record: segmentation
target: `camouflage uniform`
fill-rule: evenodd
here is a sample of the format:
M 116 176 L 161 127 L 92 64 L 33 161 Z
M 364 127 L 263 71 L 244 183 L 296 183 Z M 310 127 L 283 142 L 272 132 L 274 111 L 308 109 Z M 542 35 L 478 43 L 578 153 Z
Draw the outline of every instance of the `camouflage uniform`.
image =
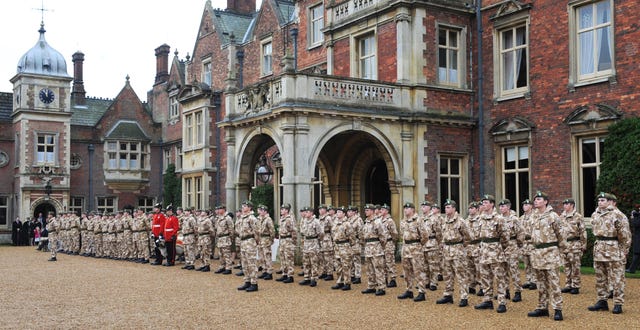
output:
M 524 240 L 522 250 L 522 260 L 524 264 L 525 273 L 525 277 L 526 281 L 523 287 L 525 286 L 531 289 L 535 288 L 536 278 L 535 272 L 532 266 L 530 256 L 533 250 L 533 245 L 531 242 L 531 225 L 532 227 L 531 219 L 532 211 L 527 212 L 529 213 L 525 212 L 520 218 L 520 223 L 522 224 L 524 235 Z
M 197 218 L 196 229 L 195 227 L 197 244 L 196 249 L 200 259 L 196 260 L 195 259 L 194 264 L 199 260 L 201 265 L 198 269 L 200 271 L 210 271 L 210 261 L 212 252 L 213 238 L 215 234 L 214 226 L 211 217 L 201 215 Z
M 334 246 L 332 238 L 331 229 L 333 225 L 333 218 L 328 214 L 324 214 L 326 215 L 321 215 L 318 219 L 322 225 L 324 234 L 322 241 L 320 243 L 320 267 L 322 275 L 330 276 L 329 279 L 332 280 L 335 266 Z
M 179 228 L 182 234 L 183 245 L 184 249 L 185 265 L 182 269 L 193 269 L 195 268 L 194 264 L 197 250 L 197 241 L 198 239 L 196 235 L 197 226 L 198 226 L 196 219 L 192 214 L 183 214 L 181 224 Z
M 344 288 L 346 287 L 350 288 L 351 280 L 352 254 L 353 252 L 352 245 L 355 244 L 356 238 L 355 231 L 346 217 L 336 217 L 333 222 L 333 226 L 331 231 L 335 248 L 336 268 L 337 279 L 336 281 L 337 285 L 332 287 L 334 289 Z
M 113 258 L 117 256 L 117 238 L 116 221 L 113 216 L 109 216 L 107 224 L 107 243 L 105 251 L 108 258 Z
M 94 218 L 93 230 L 94 236 L 94 257 L 101 258 L 103 255 L 103 235 L 102 231 L 103 221 L 101 216 L 97 215 Z
M 58 233 L 60 229 L 60 222 L 54 217 L 52 217 L 47 220 L 46 228 L 48 232 L 48 241 L 50 245 L 51 256 L 51 260 L 56 261 L 57 250 L 58 238 Z
M 559 217 L 553 210 L 551 206 L 547 206 L 542 212 L 536 209 L 531 216 L 531 241 L 534 247 L 531 253 L 531 262 L 536 273 L 539 297 L 538 310 L 548 310 L 548 300 L 551 299 L 551 305 L 554 310 L 561 311 L 563 302 L 559 283 L 558 268 L 561 264 L 560 252 L 559 248 L 564 248 L 566 243 L 562 234 L 562 224 Z
M 357 213 L 347 219 L 351 224 L 356 236 L 355 242 L 352 246 L 352 263 L 351 274 L 352 280 L 359 282 L 361 278 L 362 266 L 362 232 L 363 220 Z
M 624 303 L 624 291 L 626 282 L 625 275 L 625 268 L 626 258 L 631 242 L 629 223 L 625 215 L 618 211 L 614 206 L 610 205 L 603 209 L 599 208 L 593 213 L 591 222 L 593 233 L 596 237 L 596 240 L 593 251 L 594 261 L 594 268 L 596 276 L 596 286 L 597 296 L 599 301 L 606 301 L 609 294 L 608 289 L 611 284 L 613 287 L 613 304 L 622 306 Z
M 404 217 L 400 223 L 400 233 L 403 239 L 402 253 L 402 264 L 406 282 L 406 293 L 410 293 L 416 285 L 419 293 L 424 297 L 426 279 L 425 272 L 425 267 L 424 263 L 425 259 L 423 251 L 423 245 L 430 237 L 424 222 L 419 219 L 415 213 L 412 217 L 408 218 Z M 410 294 L 405 299 L 414 296 Z M 408 207 L 405 203 L 405 208 Z
M 480 271 L 479 255 L 480 235 L 480 215 L 476 214 L 475 216 L 469 216 L 466 220 L 466 224 L 469 234 L 469 242 L 466 248 L 466 261 L 468 273 L 468 278 L 469 288 L 473 288 L 475 290 L 476 285 L 481 287 L 480 278 L 481 280 Z
M 134 244 L 134 257 L 138 259 L 141 262 L 147 262 L 150 258 L 149 239 L 150 241 L 149 225 L 144 214 L 139 213 L 136 217 L 132 219 L 131 224 L 131 228 L 133 236 Z
M 231 257 L 232 252 L 231 249 L 234 239 L 234 222 L 227 214 L 217 216 L 215 223 L 215 228 L 216 242 L 220 255 L 220 269 L 230 273 L 233 266 L 233 261 Z
M 385 279 L 386 267 L 384 257 L 384 245 L 388 244 L 386 231 L 380 221 L 376 221 L 371 217 L 365 219 L 362 229 L 362 236 L 365 246 L 364 252 L 365 256 L 365 263 L 367 271 L 367 280 L 368 286 L 364 293 L 372 293 L 374 288 L 381 294 L 384 290 L 386 286 Z
M 381 218 L 381 222 L 387 234 L 387 241 L 384 247 L 384 253 L 386 278 L 389 283 L 396 280 L 397 274 L 395 263 L 395 255 L 396 243 L 398 239 L 398 232 L 396 224 L 389 214 Z
M 505 267 L 509 277 L 506 279 L 507 290 L 509 290 L 509 278 L 511 279 L 518 300 L 514 299 L 514 301 L 519 301 L 520 296 L 519 294 L 522 290 L 522 285 L 520 277 L 519 260 L 521 250 L 520 250 L 523 245 L 524 239 L 524 231 L 518 217 L 516 216 L 514 211 L 511 210 L 508 215 L 501 215 L 503 224 L 503 230 L 507 231 L 507 233 L 509 240 L 504 250 L 506 262 Z
M 242 270 L 244 274 L 243 278 L 245 283 L 251 283 L 251 285 L 257 285 L 257 242 L 259 237 L 257 220 L 252 211 L 242 214 L 239 220 L 236 224 L 236 232 L 240 240 L 241 248 L 241 258 Z
M 123 258 L 129 260 L 133 258 L 134 243 L 132 229 L 131 231 L 132 218 L 128 212 L 125 212 L 122 218 L 123 230 L 123 242 L 124 240 L 123 249 Z
M 442 239 L 441 234 L 441 223 L 439 215 L 431 214 L 423 218 L 424 226 L 428 235 L 428 239 L 422 248 L 423 252 L 423 257 L 424 273 L 426 277 L 425 285 L 429 287 L 433 290 L 437 289 L 438 276 L 441 272 L 441 259 L 442 257 L 440 243 Z
M 310 217 L 301 219 L 300 226 L 300 234 L 304 238 L 302 255 L 302 259 L 304 274 L 304 281 L 300 284 L 310 283 L 313 285 L 317 280 L 319 275 L 320 267 L 318 255 L 320 250 L 320 246 L 319 241 L 323 239 L 324 231 L 318 219 L 311 215 Z
M 288 214 L 285 216 L 281 216 L 279 223 L 280 254 L 280 260 L 283 272 L 283 276 L 289 277 L 293 277 L 294 273 L 294 257 L 297 239 L 296 222 L 292 214 Z
M 579 289 L 581 286 L 580 270 L 582 254 L 586 250 L 587 242 L 587 235 L 584 223 L 583 216 L 574 210 L 568 213 L 565 210 L 561 215 L 564 233 L 567 243 L 567 248 L 563 250 L 564 264 L 564 271 L 566 278 L 565 290 L 574 288 Z
M 495 280 L 497 284 L 497 289 L 498 301 L 500 305 L 506 306 L 506 301 L 505 297 L 507 281 L 506 271 L 504 267 L 506 259 L 503 247 L 506 246 L 509 239 L 507 231 L 503 230 L 501 221 L 494 208 L 488 212 L 482 213 L 480 217 L 480 247 L 479 252 L 481 280 L 482 288 L 484 292 L 483 303 L 490 303 L 493 296 L 492 282 Z
M 456 278 L 459 286 L 460 299 L 464 300 L 468 299 L 468 290 L 469 284 L 466 253 L 464 245 L 470 241 L 469 231 L 465 222 L 456 211 L 452 216 L 446 215 L 443 218 L 442 228 L 443 256 L 445 263 L 444 271 L 445 289 L 443 295 L 450 298 L 453 294 L 454 284 L 454 277 Z
M 265 276 L 273 273 L 272 258 L 272 246 L 274 242 L 275 234 L 275 230 L 272 218 L 267 213 L 264 217 L 258 216 L 258 228 L 260 239 L 258 248 L 258 252 L 260 257 L 259 261 L 259 266 L 262 267 Z

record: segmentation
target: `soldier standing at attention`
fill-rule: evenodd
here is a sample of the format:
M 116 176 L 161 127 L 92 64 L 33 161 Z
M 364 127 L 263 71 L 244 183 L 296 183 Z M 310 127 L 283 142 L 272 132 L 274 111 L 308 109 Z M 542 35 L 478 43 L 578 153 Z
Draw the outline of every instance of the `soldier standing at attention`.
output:
M 560 290 L 560 282 L 558 274 L 558 268 L 561 264 L 560 255 L 560 248 L 564 249 L 567 246 L 563 236 L 561 219 L 548 204 L 548 197 L 546 193 L 538 191 L 534 198 L 534 206 L 535 210 L 532 216 L 531 224 L 532 224 L 531 238 L 534 249 L 531 254 L 531 259 L 532 265 L 536 272 L 538 287 L 539 298 L 538 307 L 533 311 L 528 313 L 528 317 L 534 317 L 549 316 L 548 305 L 548 301 L 550 298 L 552 307 L 555 311 L 554 320 L 558 321 L 563 320 L 562 309 L 563 300 Z
M 362 249 L 362 231 L 363 221 L 361 217 L 359 216 L 357 207 L 352 205 L 348 207 L 347 212 L 348 221 L 350 222 L 354 230 L 356 236 L 356 240 L 352 247 L 352 257 L 351 280 L 352 284 L 360 284 L 361 282 L 362 256 L 361 257 Z
M 47 261 L 57 261 L 57 256 L 58 232 L 60 228 L 60 224 L 58 220 L 53 216 L 53 212 L 49 212 L 47 216 L 47 221 L 46 228 L 48 232 L 48 239 L 50 246 L 51 256 Z
M 201 266 L 195 271 L 210 272 L 210 261 L 212 252 L 213 238 L 215 235 L 215 227 L 212 218 L 208 216 L 206 211 L 201 211 L 197 218 L 196 233 L 197 242 L 196 247 L 200 258 L 199 258 Z
M 352 262 L 352 246 L 355 242 L 355 232 L 351 224 L 345 217 L 346 212 L 346 208 L 342 206 L 337 208 L 331 232 L 333 236 L 333 240 L 336 250 L 335 258 L 336 258 L 336 268 L 337 277 L 336 284 L 330 288 L 336 290 L 340 289 L 344 291 L 351 290 L 351 276 L 350 278 Z
M 426 278 L 425 286 L 432 291 L 437 290 L 438 276 L 441 270 L 440 263 L 440 259 L 441 255 L 440 250 L 440 238 L 437 236 L 441 234 L 439 217 L 435 215 L 431 203 L 427 201 L 423 201 L 421 204 L 422 216 L 421 222 L 422 221 L 427 230 L 428 238 L 422 248 L 423 252 L 423 259 L 424 271 Z
M 365 256 L 365 263 L 367 271 L 367 288 L 361 292 L 365 294 L 373 293 L 377 296 L 385 295 L 385 273 L 384 246 L 388 243 L 386 231 L 382 225 L 382 222 L 375 219 L 375 205 L 367 204 L 364 209 L 366 218 L 362 230 L 362 236 L 365 246 L 364 252 Z
M 170 204 L 166 209 L 167 216 L 164 228 L 164 232 L 165 244 L 167 252 L 167 258 L 165 266 L 174 266 L 175 264 L 176 244 L 177 240 L 177 236 L 179 229 L 179 222 L 178 218 L 174 214 L 174 207 Z
M 149 226 L 143 209 L 139 208 L 138 207 L 135 217 L 133 218 L 131 227 L 134 241 L 134 256 L 138 258 L 138 262 L 143 263 L 148 263 L 150 258 L 149 245 Z
M 567 242 L 567 248 L 563 251 L 564 261 L 564 271 L 566 278 L 566 286 L 560 291 L 564 293 L 579 294 L 581 284 L 580 269 L 582 256 L 587 246 L 587 237 L 586 228 L 584 224 L 583 216 L 575 210 L 575 201 L 570 198 L 563 201 L 563 211 L 561 216 L 564 232 L 564 236 Z
M 481 276 L 481 282 L 484 293 L 483 302 L 475 306 L 475 309 L 493 309 L 493 295 L 492 284 L 495 279 L 497 286 L 497 292 L 499 305 L 497 309 L 497 313 L 503 313 L 507 311 L 505 295 L 507 278 L 504 266 L 506 261 L 504 249 L 509 239 L 507 231 L 503 229 L 502 223 L 495 209 L 495 198 L 491 195 L 484 195 L 482 199 L 482 213 L 480 217 L 480 254 Z
M 241 208 L 242 213 L 236 224 L 236 231 L 239 235 L 241 247 L 241 261 L 244 283 L 242 286 L 238 287 L 238 290 L 244 290 L 248 292 L 258 291 L 257 276 L 258 269 L 257 264 L 257 243 L 259 234 L 257 220 L 253 213 L 253 203 L 248 200 L 242 203 Z
M 405 276 L 406 284 L 406 291 L 397 297 L 399 299 L 405 299 L 412 298 L 416 302 L 425 300 L 425 283 L 426 279 L 424 269 L 424 254 L 421 246 L 428 240 L 429 235 L 425 227 L 425 223 L 419 219 L 415 211 L 415 207 L 413 203 L 408 202 L 403 205 L 404 213 L 404 217 L 400 223 L 400 232 L 403 238 L 402 255 L 402 264 Z M 418 296 L 414 297 L 412 289 L 417 286 L 418 290 Z
M 459 307 L 468 307 L 468 289 L 469 285 L 465 246 L 470 240 L 470 235 L 465 221 L 460 216 L 457 211 L 457 202 L 447 199 L 445 203 L 445 214 L 442 225 L 443 257 L 445 262 L 445 266 L 443 270 L 445 283 L 445 289 L 442 298 L 436 301 L 437 304 L 453 303 L 454 276 L 458 282 L 460 297 Z
M 503 224 L 503 228 L 507 233 L 509 240 L 504 251 L 506 261 L 505 268 L 508 274 L 508 278 L 506 280 L 507 286 L 506 295 L 506 299 L 510 299 L 509 278 L 511 279 L 515 292 L 512 301 L 514 302 L 518 302 L 522 301 L 521 295 L 522 287 L 520 277 L 519 264 L 520 250 L 523 245 L 524 239 L 524 232 L 518 218 L 513 210 L 511 210 L 511 203 L 509 199 L 504 199 L 499 204 L 500 215 L 502 218 Z
M 262 204 L 258 206 L 258 228 L 260 239 L 258 247 L 258 253 L 260 257 L 260 265 L 264 272 L 257 277 L 266 280 L 273 280 L 272 251 L 271 249 L 275 238 L 275 230 L 273 222 L 268 212 L 268 207 Z
M 469 287 L 468 291 L 471 295 L 476 293 L 476 285 L 480 286 L 478 292 L 479 297 L 483 295 L 482 289 L 480 285 L 479 249 L 480 237 L 479 207 L 478 202 L 470 202 L 468 209 L 468 216 L 465 221 L 469 234 L 469 242 L 466 248 L 466 261 L 469 274 Z
M 183 212 L 180 230 L 183 236 L 183 241 L 185 261 L 185 266 L 182 267 L 182 269 L 189 270 L 194 270 L 195 268 L 194 263 L 197 250 L 197 239 L 196 234 L 197 226 L 197 222 L 195 218 L 192 213 L 193 209 L 192 208 L 188 208 Z
M 313 214 L 311 207 L 304 207 L 300 210 L 301 212 L 300 233 L 304 238 L 302 253 L 304 254 L 302 259 L 304 274 L 304 280 L 298 283 L 301 285 L 309 285 L 313 287 L 317 286 L 317 281 L 319 274 L 319 260 L 318 256 L 320 249 L 319 241 L 323 240 L 324 231 L 318 219 Z
M 322 240 L 320 243 L 320 254 L 319 254 L 321 274 L 318 279 L 323 279 L 326 281 L 330 281 L 335 280 L 333 276 L 335 259 L 334 254 L 334 246 L 332 238 L 331 229 L 333 225 L 333 218 L 329 215 L 327 205 L 320 205 L 318 208 L 319 215 L 318 219 L 323 228 L 324 235 Z
M 382 225 L 386 231 L 387 235 L 387 241 L 384 247 L 385 270 L 387 282 L 387 287 L 397 287 L 396 279 L 397 275 L 395 263 L 395 255 L 396 243 L 398 239 L 398 232 L 396 224 L 390 215 L 390 206 L 386 204 L 382 204 L 380 212 Z
M 233 264 L 232 251 L 232 247 L 234 239 L 234 222 L 228 214 L 225 205 L 217 205 L 215 211 L 216 211 L 215 230 L 216 242 L 220 255 L 220 268 L 214 272 L 217 274 L 222 274 L 227 275 L 232 273 Z
M 165 215 L 161 212 L 162 204 L 156 204 L 153 209 L 152 232 L 153 237 L 151 238 L 154 242 L 160 238 L 164 233 L 164 228 L 166 220 Z M 155 245 L 155 256 L 156 260 L 150 265 L 162 265 L 163 257 L 158 247 Z M 103 233 L 103 237 L 105 236 Z
M 524 265 L 526 282 L 522 286 L 522 288 L 527 288 L 531 290 L 537 289 L 535 272 L 531 264 L 531 260 L 530 256 L 533 249 L 533 246 L 531 242 L 531 216 L 533 212 L 533 205 L 529 199 L 525 199 L 522 203 L 523 214 L 520 218 L 520 222 L 523 228 L 524 234 L 524 243 L 522 249 L 522 258 Z
M 628 219 L 612 204 L 615 199 L 614 195 L 602 192 L 597 196 L 598 206 L 592 217 L 592 229 L 596 239 L 593 251 L 594 261 L 594 268 L 596 276 L 596 288 L 598 301 L 593 305 L 588 307 L 588 311 L 608 310 L 607 296 L 609 287 L 613 285 L 613 297 L 614 307 L 611 313 L 618 314 L 622 313 L 622 306 L 624 302 L 625 274 L 625 264 L 627 255 L 631 242 L 631 237 Z
M 287 203 L 281 205 L 280 211 L 281 213 L 279 224 L 280 253 L 280 260 L 283 273 L 282 277 L 275 280 L 285 283 L 293 283 L 294 265 L 294 256 L 297 238 L 296 223 L 295 218 L 290 213 L 291 205 Z

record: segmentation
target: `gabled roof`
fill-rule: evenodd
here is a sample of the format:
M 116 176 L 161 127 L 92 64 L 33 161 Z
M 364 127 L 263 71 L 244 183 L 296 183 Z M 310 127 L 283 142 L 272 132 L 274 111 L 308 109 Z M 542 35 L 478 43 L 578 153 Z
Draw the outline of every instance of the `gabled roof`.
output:
M 253 25 L 252 22 L 257 15 L 255 13 L 248 15 L 242 14 L 216 9 L 212 11 L 212 19 L 215 29 L 219 36 L 222 44 L 228 44 L 230 41 L 230 36 L 233 35 L 236 42 L 244 43 L 250 34 L 251 33 L 247 33 Z
M 72 110 L 71 125 L 88 126 L 95 126 L 105 113 L 113 102 L 113 99 L 90 98 L 86 98 L 86 106 L 78 107 L 72 104 Z
M 278 19 L 280 26 L 283 26 L 291 22 L 295 19 L 295 5 L 293 1 L 283 0 L 274 0 L 275 7 L 276 11 L 276 15 Z
M 144 140 L 148 141 L 150 139 L 144 132 L 137 122 L 131 121 L 122 120 L 117 122 L 111 130 L 107 134 L 105 138 L 108 139 L 113 139 L 136 140 Z
M 0 121 L 7 121 L 12 122 L 11 115 L 13 111 L 13 95 L 12 93 L 0 92 Z

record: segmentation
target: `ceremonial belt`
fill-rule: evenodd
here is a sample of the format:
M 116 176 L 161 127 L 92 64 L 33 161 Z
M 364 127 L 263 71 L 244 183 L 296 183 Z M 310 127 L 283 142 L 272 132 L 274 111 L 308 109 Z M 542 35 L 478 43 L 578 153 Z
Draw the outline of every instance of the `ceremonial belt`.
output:
M 449 242 L 445 242 L 445 245 L 450 245 L 448 246 L 461 244 L 464 242 L 462 241 L 451 241 Z
M 195 233 L 192 232 L 190 233 L 183 233 L 183 236 L 193 235 Z
M 290 235 L 286 235 L 284 236 L 280 236 L 280 239 L 284 239 L 291 238 L 293 237 Z
M 617 241 L 618 239 L 619 238 L 615 237 L 599 236 L 596 236 L 596 240 L 605 241 Z
M 579 241 L 580 239 L 580 237 L 570 237 L 572 238 L 567 238 L 568 243 L 569 242 L 574 241 Z
M 272 235 L 268 234 L 262 234 L 261 237 L 269 237 Z
M 116 233 L 123 233 L 123 229 L 122 231 L 116 231 Z
M 469 244 L 474 245 L 479 243 L 482 241 L 479 239 L 475 239 L 477 240 L 473 240 L 469 242 Z
M 367 243 L 372 242 L 378 242 L 381 240 L 378 238 L 367 238 L 369 239 L 365 239 L 366 244 Z
M 436 236 L 434 235 L 432 236 L 427 237 L 430 239 L 436 239 Z
M 387 241 L 393 241 L 393 238 L 388 238 Z
M 348 240 L 338 240 L 340 241 L 336 241 L 333 243 L 338 244 L 345 244 L 351 242 Z
M 247 240 L 255 237 L 252 235 L 248 236 L 245 236 L 241 237 L 241 239 L 242 241 Z
M 311 240 L 316 239 L 319 237 L 317 236 L 305 236 L 305 239 Z
M 535 247 L 536 249 L 540 249 L 552 247 L 556 247 L 558 246 L 558 242 L 549 242 L 551 243 L 546 243 L 536 244 Z
M 480 241 L 486 243 L 491 243 L 500 242 L 500 238 L 481 238 Z
M 512 236 L 511 235 L 510 240 L 514 240 L 517 239 L 517 236 Z
M 208 232 L 198 232 L 198 235 L 207 235 L 210 233 Z
M 405 239 L 404 244 L 411 244 L 420 243 L 420 240 L 418 239 L 414 240 L 406 240 Z
M 227 233 L 228 234 L 220 234 L 216 236 L 218 237 L 226 237 L 231 235 Z
M 136 232 L 146 232 L 146 230 L 134 230 L 133 232 L 135 233 Z

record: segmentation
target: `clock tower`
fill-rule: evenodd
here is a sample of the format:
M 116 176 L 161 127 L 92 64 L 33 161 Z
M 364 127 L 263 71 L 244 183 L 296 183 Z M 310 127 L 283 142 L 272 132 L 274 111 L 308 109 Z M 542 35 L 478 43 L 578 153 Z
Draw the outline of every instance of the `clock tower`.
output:
M 17 67 L 17 73 L 11 80 L 14 93 L 12 120 L 15 134 L 16 154 L 16 178 L 15 193 L 18 198 L 19 215 L 23 218 L 32 217 L 36 211 L 53 211 L 57 213 L 67 210 L 69 198 L 70 178 L 69 159 L 70 155 L 71 85 L 72 78 L 67 72 L 66 62 L 63 55 L 46 43 L 44 24 L 42 23 L 39 31 L 39 38 L 36 44 L 20 58 Z

